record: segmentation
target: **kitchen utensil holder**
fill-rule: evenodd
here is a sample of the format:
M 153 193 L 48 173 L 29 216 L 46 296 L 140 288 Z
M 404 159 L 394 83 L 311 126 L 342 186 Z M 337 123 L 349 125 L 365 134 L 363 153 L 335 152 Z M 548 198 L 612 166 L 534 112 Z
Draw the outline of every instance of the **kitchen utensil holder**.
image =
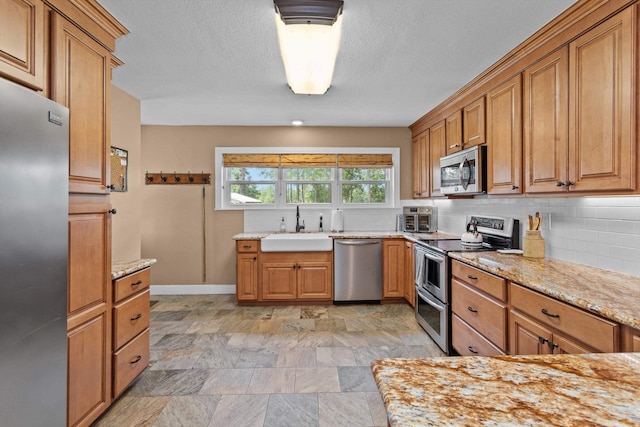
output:
M 523 240 L 523 254 L 525 257 L 536 258 L 544 258 L 545 254 L 545 242 L 541 235 L 540 230 L 527 230 Z

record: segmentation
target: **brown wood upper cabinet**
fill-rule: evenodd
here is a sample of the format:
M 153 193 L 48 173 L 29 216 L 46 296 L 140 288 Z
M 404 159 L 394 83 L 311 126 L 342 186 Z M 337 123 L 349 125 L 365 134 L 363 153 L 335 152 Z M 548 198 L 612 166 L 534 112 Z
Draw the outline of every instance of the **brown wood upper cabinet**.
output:
M 0 0 L 0 75 L 36 90 L 43 90 L 45 86 L 45 56 L 44 45 L 45 21 L 44 4 L 39 0 Z
M 70 108 L 73 112 L 70 116 L 69 130 L 70 134 L 69 159 L 69 191 L 73 193 L 108 193 L 109 171 L 107 160 L 109 151 L 109 98 L 111 74 L 111 54 L 108 50 L 62 16 L 55 14 L 52 19 L 52 53 L 53 61 L 52 74 L 54 83 L 52 100 Z
M 426 130 L 412 139 L 413 180 L 413 198 L 416 199 L 429 197 L 429 178 L 430 174 L 429 151 L 429 130 Z
M 608 191 L 636 189 L 637 148 L 635 123 L 636 87 L 635 79 L 637 63 L 637 16 L 635 7 L 629 7 L 581 36 L 569 44 L 569 180 L 562 185 L 573 191 Z
M 568 48 L 564 47 L 524 71 L 523 77 L 524 119 L 524 176 L 525 192 L 530 193 L 566 191 L 569 187 L 557 184 L 567 182 L 568 163 Z
M 520 73 L 487 93 L 487 145 L 488 149 L 487 172 L 487 193 L 492 194 L 521 194 L 522 144 L 522 79 Z
M 446 146 L 447 154 L 449 154 L 462 150 L 463 146 L 462 123 L 462 110 L 457 110 L 452 114 L 448 116 L 445 120 L 446 124 Z
M 441 192 L 440 159 L 441 157 L 445 156 L 447 151 L 445 125 L 445 119 L 433 125 L 430 129 L 430 142 L 429 146 L 430 154 L 429 168 L 430 172 L 430 193 L 431 197 L 439 197 L 443 196 Z
M 467 148 L 485 143 L 485 97 L 482 97 L 463 108 L 463 117 L 462 121 L 463 127 L 463 148 Z

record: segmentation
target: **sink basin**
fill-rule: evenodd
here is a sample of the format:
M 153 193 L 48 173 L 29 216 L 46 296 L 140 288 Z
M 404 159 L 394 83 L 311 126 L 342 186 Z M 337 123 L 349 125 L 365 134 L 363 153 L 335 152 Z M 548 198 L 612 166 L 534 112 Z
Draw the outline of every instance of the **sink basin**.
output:
M 264 252 L 300 252 L 323 251 L 331 251 L 333 248 L 333 240 L 327 233 L 277 233 L 269 235 L 261 240 L 261 250 Z

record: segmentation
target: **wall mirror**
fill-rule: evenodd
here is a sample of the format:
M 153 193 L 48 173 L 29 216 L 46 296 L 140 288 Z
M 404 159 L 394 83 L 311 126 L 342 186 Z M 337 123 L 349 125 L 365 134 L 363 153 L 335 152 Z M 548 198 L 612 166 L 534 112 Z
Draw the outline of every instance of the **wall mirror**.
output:
M 128 156 L 128 152 L 129 151 L 112 146 L 110 151 L 111 163 L 111 192 L 127 192 Z

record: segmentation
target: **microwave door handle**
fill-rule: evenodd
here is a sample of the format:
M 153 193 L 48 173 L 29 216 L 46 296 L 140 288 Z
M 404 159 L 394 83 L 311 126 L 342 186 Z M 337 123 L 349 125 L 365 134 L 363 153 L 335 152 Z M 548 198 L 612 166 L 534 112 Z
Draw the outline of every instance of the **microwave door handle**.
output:
M 465 155 L 459 166 L 459 175 L 460 183 L 464 190 L 466 190 L 468 186 L 470 178 L 470 173 L 469 176 L 466 182 L 465 183 L 464 177 L 464 173 L 465 165 L 469 165 L 469 162 Z

